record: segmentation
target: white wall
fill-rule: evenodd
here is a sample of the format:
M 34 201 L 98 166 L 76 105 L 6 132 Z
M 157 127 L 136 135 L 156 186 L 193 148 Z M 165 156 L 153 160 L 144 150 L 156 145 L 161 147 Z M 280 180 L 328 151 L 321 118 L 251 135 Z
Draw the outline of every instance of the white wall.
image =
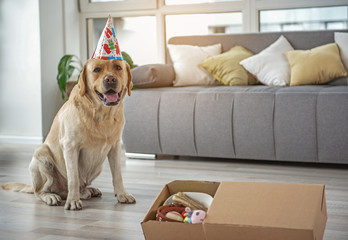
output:
M 78 0 L 64 0 L 64 18 L 65 42 L 64 46 L 65 46 L 64 52 L 68 54 L 73 54 L 80 57 L 80 50 L 81 52 L 80 45 L 80 17 L 78 5 Z
M 79 55 L 79 16 L 77 0 L 1 0 L 0 5 L 0 109 L 0 142 L 12 141 L 40 143 L 47 135 L 55 115 L 62 104 L 56 78 L 59 59 L 66 53 Z
M 41 111 L 40 48 L 39 5 L 37 0 L 1 0 L 0 3 L 0 97 L 0 136 L 5 137 L 24 138 L 38 141 L 42 138 L 41 121 Z
M 42 137 L 46 137 L 56 113 L 62 104 L 60 93 L 58 89 L 56 77 L 57 73 L 57 67 L 59 60 L 64 55 L 64 31 L 63 8 L 63 4 L 61 0 L 39 0 L 40 27 L 41 57 L 41 76 L 42 114 Z
M 80 48 L 79 45 L 79 17 L 77 0 L 76 1 L 66 0 L 39 0 L 40 25 L 41 53 L 41 73 L 42 115 L 42 134 L 43 138 L 46 138 L 54 118 L 57 112 L 63 103 L 61 98 L 61 94 L 59 91 L 56 78 L 57 72 L 57 67 L 60 59 L 65 53 L 79 55 Z

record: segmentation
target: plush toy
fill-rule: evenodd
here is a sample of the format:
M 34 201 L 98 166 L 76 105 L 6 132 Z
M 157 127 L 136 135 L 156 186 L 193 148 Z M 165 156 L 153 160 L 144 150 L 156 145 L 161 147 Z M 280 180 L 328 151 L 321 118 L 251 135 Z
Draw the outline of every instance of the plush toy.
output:
M 202 210 L 195 210 L 191 211 L 191 209 L 187 207 L 183 213 L 181 214 L 184 216 L 185 216 L 184 222 L 187 223 L 194 224 L 198 224 L 203 222 L 206 216 L 206 212 Z
M 188 213 L 192 211 L 189 207 L 186 207 L 185 209 L 181 214 L 184 220 L 188 215 Z

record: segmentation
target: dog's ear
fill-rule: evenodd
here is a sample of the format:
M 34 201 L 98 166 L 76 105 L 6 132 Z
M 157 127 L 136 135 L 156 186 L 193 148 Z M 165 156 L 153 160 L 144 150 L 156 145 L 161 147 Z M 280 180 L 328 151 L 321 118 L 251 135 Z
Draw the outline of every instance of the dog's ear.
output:
M 126 65 L 128 76 L 128 81 L 127 85 L 128 91 L 128 95 L 131 96 L 131 89 L 133 88 L 132 77 L 129 64 L 127 62 Z
M 87 64 L 85 64 L 81 73 L 80 72 L 79 82 L 78 80 L 79 93 L 82 98 L 85 95 L 86 91 L 87 80 L 86 79 Z

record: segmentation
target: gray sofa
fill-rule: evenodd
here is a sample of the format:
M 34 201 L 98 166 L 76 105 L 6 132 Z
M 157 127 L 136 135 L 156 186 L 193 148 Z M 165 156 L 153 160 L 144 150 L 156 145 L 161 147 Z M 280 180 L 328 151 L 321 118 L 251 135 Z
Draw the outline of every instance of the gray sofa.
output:
M 348 86 L 315 85 L 288 87 L 273 87 L 259 85 L 255 86 L 212 86 L 148 88 L 134 90 L 131 97 L 127 98 L 124 105 L 125 109 L 126 122 L 123 135 L 123 140 L 126 152 L 137 153 L 144 153 L 241 159 L 333 163 L 341 163 L 348 164 Z M 316 31 L 314 32 L 254 33 L 246 34 L 230 34 L 183 37 L 176 37 L 169 40 L 169 44 L 184 44 L 204 46 L 222 42 L 223 53 L 236 45 L 242 45 L 255 53 L 259 52 L 276 40 L 281 34 L 285 36 L 295 49 L 308 49 L 328 43 L 334 42 L 334 31 Z M 169 55 L 167 62 L 171 63 Z

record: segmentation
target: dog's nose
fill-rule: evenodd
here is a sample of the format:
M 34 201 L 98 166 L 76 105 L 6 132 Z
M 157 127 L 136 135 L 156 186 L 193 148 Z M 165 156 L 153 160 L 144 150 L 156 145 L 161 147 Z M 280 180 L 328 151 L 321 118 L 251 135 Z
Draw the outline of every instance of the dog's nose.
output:
M 104 82 L 104 83 L 108 84 L 112 84 L 116 83 L 117 79 L 115 76 L 111 75 L 107 75 L 106 77 L 105 75 Z

